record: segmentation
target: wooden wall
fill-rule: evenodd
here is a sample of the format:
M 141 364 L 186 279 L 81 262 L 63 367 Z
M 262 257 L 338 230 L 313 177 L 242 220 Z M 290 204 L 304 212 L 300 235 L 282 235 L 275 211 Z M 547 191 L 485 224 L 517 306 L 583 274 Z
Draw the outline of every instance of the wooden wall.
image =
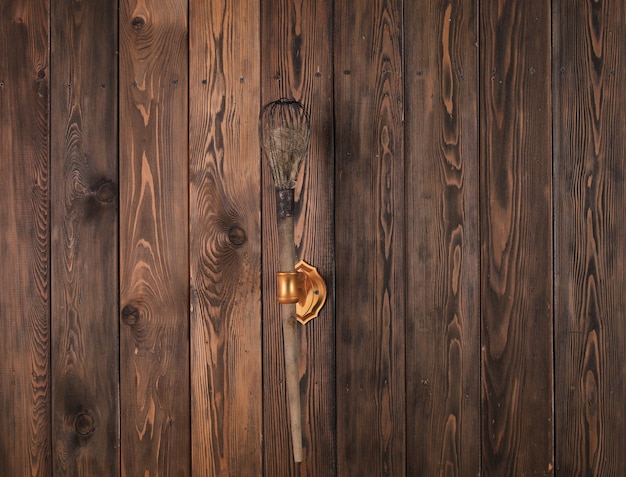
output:
M 0 475 L 249 476 L 521 476 L 525 475 L 626 476 L 626 352 L 626 214 L 626 97 L 621 62 L 626 60 L 626 6 L 619 0 L 405 0 L 304 1 L 284 0 L 124 0 L 103 2 L 0 0 L 0 430 Z M 257 121 L 261 105 L 281 97 L 298 98 L 311 113 L 313 142 L 296 191 L 296 254 L 318 267 L 330 289 L 323 315 L 299 329 L 304 462 L 292 462 L 284 380 L 283 351 L 274 280 L 278 260 L 273 185 L 259 148 Z

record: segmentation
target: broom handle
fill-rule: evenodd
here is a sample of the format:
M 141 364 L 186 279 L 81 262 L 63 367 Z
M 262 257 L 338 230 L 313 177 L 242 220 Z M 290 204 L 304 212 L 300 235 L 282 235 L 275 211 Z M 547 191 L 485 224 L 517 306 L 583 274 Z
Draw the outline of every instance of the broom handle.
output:
M 302 434 L 298 360 L 298 343 L 296 313 L 296 304 L 281 304 L 281 313 L 283 332 L 285 367 L 286 384 L 290 416 L 294 461 L 302 462 Z M 295 271 L 294 226 L 293 216 L 278 217 L 279 257 L 279 263 L 280 271 L 287 272 Z

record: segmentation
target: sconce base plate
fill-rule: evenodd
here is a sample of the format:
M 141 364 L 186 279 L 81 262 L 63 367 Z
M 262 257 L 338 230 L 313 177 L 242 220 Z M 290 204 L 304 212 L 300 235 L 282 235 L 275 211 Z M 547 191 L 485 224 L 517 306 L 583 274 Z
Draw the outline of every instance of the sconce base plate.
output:
M 321 277 L 316 268 L 301 260 L 296 264 L 295 269 L 299 274 L 302 281 L 303 290 L 301 290 L 299 300 L 296 304 L 296 310 L 297 318 L 300 323 L 305 324 L 312 319 L 317 317 L 326 300 L 327 294 L 327 288 L 324 279 Z

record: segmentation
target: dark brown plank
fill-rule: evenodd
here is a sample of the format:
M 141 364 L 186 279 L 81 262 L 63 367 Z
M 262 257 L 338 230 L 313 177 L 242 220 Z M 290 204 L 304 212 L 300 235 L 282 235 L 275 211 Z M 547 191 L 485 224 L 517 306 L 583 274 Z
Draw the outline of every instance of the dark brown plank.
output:
M 626 438 L 626 370 L 624 366 L 626 334 L 626 295 L 622 289 L 626 280 L 626 249 L 623 244 L 626 233 L 625 209 L 626 203 L 625 161 L 624 156 L 626 123 L 624 86 L 625 72 L 620 67 L 626 60 L 626 48 L 624 44 L 626 8 L 623 2 L 613 0 L 601 2 L 554 3 L 554 114 L 555 260 L 557 281 L 555 289 L 556 339 L 556 469 L 561 476 L 593 476 L 626 475 L 626 462 L 623 449 Z
M 276 296 L 275 273 L 278 269 L 278 257 L 274 189 L 268 166 L 264 163 L 263 238 L 267 245 L 264 255 L 264 358 L 264 401 L 272 404 L 265 407 L 265 462 L 267 475 L 335 475 L 336 458 L 335 415 L 335 382 L 333 270 L 333 171 L 331 26 L 332 12 L 330 1 L 298 2 L 284 0 L 273 2 L 263 2 L 261 47 L 262 67 L 262 104 L 284 97 L 293 98 L 301 101 L 311 116 L 311 146 L 296 189 L 296 225 L 295 240 L 297 259 L 302 259 L 315 266 L 326 281 L 330 293 L 320 316 L 299 328 L 301 349 L 299 357 L 304 456 L 302 464 L 296 467 L 292 458 L 291 441 L 287 418 L 281 323 L 278 306 L 272 298 Z
M 50 449 L 50 432 L 49 318 L 49 143 L 49 2 L 31 2 L 27 0 L 8 0 L 0 3 L 0 188 L 2 195 L 0 202 L 0 285 L 0 348 L 2 355 L 0 362 L 0 457 L 0 476 L 48 476 L 52 473 Z
M 188 58 L 187 1 L 170 0 L 154 3 L 125 0 L 120 2 L 120 295 L 121 317 L 120 346 L 121 412 L 121 462 L 123 475 L 190 475 L 189 294 L 188 237 Z
M 407 475 L 417 476 L 454 475 L 479 475 L 480 469 L 480 279 L 478 160 L 478 139 L 477 4 L 470 0 L 452 2 L 423 0 L 405 3 L 405 146 L 407 177 L 407 282 L 411 290 L 407 294 L 406 347 L 407 403 Z
M 239 1 L 231 0 L 221 3 L 192 1 L 190 7 L 190 122 L 190 261 L 192 295 L 191 322 L 192 458 L 193 475 L 263 475 L 262 440 L 262 418 L 263 414 L 261 332 L 261 277 L 260 178 L 259 147 L 256 113 L 259 109 L 259 90 L 260 62 L 258 36 L 260 8 L 258 0 Z
M 335 3 L 334 28 L 335 119 L 336 201 L 336 226 L 337 406 L 337 431 L 338 475 L 405 475 L 405 322 L 404 206 L 403 101 L 401 41 L 402 1 L 372 2 L 362 1 Z
M 551 103 L 550 43 L 551 38 L 549 1 L 510 1 L 486 2 L 480 5 L 480 112 L 482 292 L 482 439 L 483 471 L 485 475 L 549 475 L 553 472 L 552 313 Z
M 53 454 L 55 475 L 118 475 L 118 439 L 119 415 L 118 388 L 119 350 L 118 346 L 117 179 L 117 2 L 76 3 L 71 1 L 54 2 L 52 13 L 51 42 L 54 46 L 51 60 L 54 65 L 51 94 L 52 228 L 52 316 L 53 426 Z

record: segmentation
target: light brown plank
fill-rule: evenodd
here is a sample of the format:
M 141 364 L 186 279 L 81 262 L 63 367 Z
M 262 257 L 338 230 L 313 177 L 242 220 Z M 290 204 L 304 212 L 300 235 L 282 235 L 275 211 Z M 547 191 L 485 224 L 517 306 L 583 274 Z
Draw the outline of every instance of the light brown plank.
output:
M 379 2 L 355 1 L 335 3 L 334 26 L 335 121 L 336 199 L 335 234 L 336 238 L 337 394 L 337 435 L 338 475 L 405 475 L 405 308 L 404 205 L 403 104 L 401 40 L 402 1 Z
M 311 116 L 311 146 L 296 189 L 296 223 L 295 240 L 297 260 L 302 259 L 315 266 L 326 281 L 329 292 L 325 307 L 319 317 L 302 326 L 298 325 L 301 346 L 299 360 L 304 454 L 302 463 L 298 466 L 288 457 L 292 455 L 290 434 L 287 419 L 281 321 L 276 301 L 275 274 L 278 269 L 278 259 L 274 186 L 268 168 L 264 163 L 263 201 L 264 273 L 264 401 L 272 404 L 265 407 L 265 462 L 267 475 L 334 475 L 336 462 L 335 411 L 335 381 L 333 269 L 333 134 L 331 36 L 332 3 L 328 1 L 304 2 L 285 1 L 263 2 L 261 47 L 262 67 L 262 104 L 284 97 L 298 99 Z
M 626 370 L 624 366 L 626 334 L 626 295 L 622 289 L 626 280 L 626 250 L 623 243 L 626 232 L 625 210 L 626 206 L 625 161 L 624 157 L 626 122 L 623 112 L 626 102 L 623 88 L 625 73 L 621 67 L 626 59 L 626 48 L 624 43 L 626 8 L 622 1 L 555 3 L 553 8 L 554 30 L 554 114 L 555 260 L 557 281 L 555 289 L 556 343 L 556 399 L 557 471 L 560 475 L 589 476 L 626 475 L 623 444 L 626 440 Z
M 0 2 L 0 188 L 2 195 L 0 202 L 0 284 L 0 348 L 2 356 L 0 363 L 0 461 L 0 476 L 51 476 L 50 434 L 49 313 L 49 170 L 49 2 L 14 1 Z
M 191 448 L 190 443 L 188 207 L 188 59 L 187 1 L 181 0 L 136 2 L 125 0 L 120 2 L 120 281 L 121 329 L 120 333 L 121 449 L 122 476 L 190 475 Z
M 552 148 L 551 125 L 550 16 L 549 1 L 510 1 L 480 3 L 480 102 L 481 216 L 482 396 L 482 450 L 484 475 L 550 475 L 553 470 L 553 426 L 552 271 L 552 211 L 551 196 Z
M 193 475 L 263 475 L 262 443 L 263 398 L 262 394 L 260 177 L 259 146 L 256 113 L 259 109 L 259 90 L 260 62 L 258 36 L 260 8 L 258 0 L 228 0 L 221 2 L 191 1 L 190 8 L 190 138 L 190 261 L 192 296 L 191 319 L 192 461 Z
M 451 2 L 423 0 L 405 3 L 405 149 L 407 168 L 407 281 L 406 363 L 407 387 L 407 474 L 413 476 L 460 475 L 478 475 L 480 471 L 480 281 L 478 158 L 478 134 L 477 3 L 469 0 Z
M 53 447 L 55 475 L 118 475 L 119 379 L 118 283 L 117 162 L 117 4 L 113 2 L 80 3 L 61 1 L 53 3 L 51 41 L 54 46 L 51 59 L 54 66 L 51 94 L 52 226 L 52 293 Z

